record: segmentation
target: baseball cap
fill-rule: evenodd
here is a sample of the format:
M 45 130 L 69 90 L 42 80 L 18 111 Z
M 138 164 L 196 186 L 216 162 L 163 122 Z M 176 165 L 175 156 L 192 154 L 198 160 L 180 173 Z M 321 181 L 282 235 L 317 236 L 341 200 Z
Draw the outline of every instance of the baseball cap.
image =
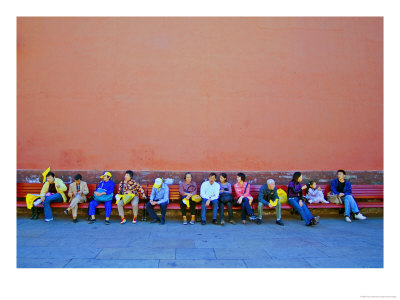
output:
M 104 178 L 104 176 L 112 177 L 111 173 L 109 172 L 104 172 L 104 174 L 100 176 L 100 178 Z
M 153 188 L 158 188 L 162 185 L 162 181 L 163 182 L 161 178 L 156 178 L 154 183 Z

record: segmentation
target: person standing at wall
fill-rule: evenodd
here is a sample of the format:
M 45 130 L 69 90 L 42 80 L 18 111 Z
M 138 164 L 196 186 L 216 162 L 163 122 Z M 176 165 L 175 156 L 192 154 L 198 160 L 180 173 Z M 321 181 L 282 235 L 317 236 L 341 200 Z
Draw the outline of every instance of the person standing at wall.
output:
M 212 203 L 213 211 L 212 223 L 216 225 L 218 224 L 216 218 L 217 220 L 218 206 L 218 200 L 219 196 L 220 186 L 216 181 L 216 173 L 210 173 L 208 177 L 209 180 L 202 183 L 200 193 L 202 199 L 201 220 L 201 225 L 206 225 L 206 211 L 208 206 Z
M 264 205 L 266 205 L 270 207 L 270 208 L 275 207 L 276 217 L 276 224 L 283 226 L 284 224 L 281 219 L 281 205 L 274 180 L 272 179 L 268 179 L 266 184 L 261 187 L 259 192 L 258 199 L 258 216 L 256 223 L 261 225 L 262 221 L 262 217 L 263 209 Z
M 249 221 L 253 221 L 257 218 L 256 217 L 251 207 L 251 204 L 253 200 L 253 198 L 250 194 L 250 188 L 251 188 L 250 184 L 245 181 L 246 177 L 244 173 L 238 173 L 237 176 L 237 182 L 234 186 L 235 192 L 237 198 L 235 199 L 234 204 L 236 206 L 241 206 L 242 212 L 241 214 L 242 224 L 246 224 L 246 213 L 249 217 Z
M 150 201 L 146 205 L 146 209 L 152 219 L 151 223 L 160 222 L 160 226 L 165 224 L 165 218 L 167 207 L 168 202 L 169 204 L 169 188 L 167 184 L 163 182 L 162 178 L 156 178 L 152 189 L 150 197 Z M 154 205 L 160 205 L 161 213 L 161 221 L 157 215 L 154 211 Z
M 181 201 L 180 205 L 183 219 L 183 225 L 187 225 L 188 224 L 186 214 L 186 210 L 189 206 L 191 215 L 191 219 L 189 223 L 190 225 L 194 225 L 195 223 L 196 211 L 195 205 L 196 207 L 196 202 L 192 199 L 197 197 L 197 185 L 193 180 L 192 182 L 192 175 L 189 171 L 185 175 L 185 181 L 179 183 L 179 192 L 181 196 Z
M 295 172 L 292 179 L 288 185 L 288 201 L 289 205 L 299 212 L 304 221 L 307 226 L 315 225 L 319 225 L 319 216 L 313 217 L 307 206 L 305 202 L 305 198 L 303 196 L 303 190 L 307 188 L 307 185 L 301 185 L 302 178 L 302 174 L 299 172 Z
M 143 199 L 146 199 L 145 191 L 143 189 L 133 178 L 133 173 L 131 170 L 127 170 L 124 177 L 124 180 L 119 183 L 118 192 L 115 196 L 117 206 L 119 215 L 121 219 L 120 224 L 125 224 L 126 220 L 124 216 L 124 211 L 123 207 L 127 204 L 131 202 L 132 204 L 133 219 L 132 223 L 135 224 L 137 223 L 138 208 L 139 198 L 139 194 L 141 194 Z
M 35 207 L 41 202 L 43 202 L 44 212 L 45 217 L 44 221 L 47 222 L 53 221 L 53 217 L 51 208 L 49 203 L 56 202 L 67 202 L 67 198 L 64 192 L 68 189 L 64 183 L 60 178 L 56 178 L 54 172 L 48 172 L 46 176 L 46 181 L 43 186 L 40 193 L 40 201 L 35 201 Z
M 221 173 L 220 178 L 220 190 L 218 202 L 219 203 L 219 207 L 220 223 L 222 226 L 225 224 L 224 211 L 224 206 L 226 205 L 228 209 L 229 219 L 229 223 L 230 223 L 234 225 L 237 223 L 234 221 L 232 207 L 233 200 L 232 189 L 231 183 L 227 182 L 227 174 L 225 173 Z
M 82 177 L 81 174 L 77 174 L 73 177 L 75 181 L 69 185 L 69 188 L 68 195 L 70 198 L 69 203 L 70 201 L 70 203 L 69 207 L 63 212 L 67 215 L 71 210 L 72 212 L 73 222 L 76 223 L 78 222 L 77 218 L 77 214 L 78 204 L 81 203 L 86 202 L 86 196 L 89 192 L 89 190 L 86 182 L 82 181 Z
M 90 219 L 89 224 L 93 224 L 96 221 L 95 216 L 95 208 L 102 202 L 104 203 L 105 211 L 105 224 L 108 225 L 110 224 L 110 218 L 112 207 L 113 191 L 114 193 L 115 183 L 111 180 L 112 174 L 109 172 L 103 172 L 105 173 L 99 177 L 103 179 L 99 184 L 94 194 L 94 199 L 89 204 L 89 213 Z
M 331 180 L 331 192 L 336 195 L 339 195 L 344 203 L 345 208 L 345 212 L 344 214 L 346 222 L 351 223 L 350 214 L 352 211 L 355 215 L 355 219 L 362 220 L 368 219 L 364 215 L 360 213 L 358 206 L 352 194 L 352 190 L 351 183 L 345 179 L 346 172 L 343 170 L 337 170 L 337 179 Z

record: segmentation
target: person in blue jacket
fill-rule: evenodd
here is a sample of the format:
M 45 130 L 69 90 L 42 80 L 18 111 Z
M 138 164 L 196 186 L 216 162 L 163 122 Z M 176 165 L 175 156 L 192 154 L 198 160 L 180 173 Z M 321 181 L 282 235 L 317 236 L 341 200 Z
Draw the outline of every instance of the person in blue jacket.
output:
M 152 220 L 151 223 L 160 222 L 160 226 L 165 224 L 165 217 L 167 206 L 169 202 L 169 188 L 167 184 L 163 182 L 162 178 L 156 178 L 151 193 L 150 197 L 150 201 L 146 205 L 146 209 L 149 215 Z M 161 221 L 157 215 L 154 211 L 154 205 L 160 205 L 161 213 Z
M 352 211 L 355 215 L 355 218 L 359 220 L 364 220 L 367 218 L 361 214 L 354 198 L 352 195 L 352 190 L 351 183 L 345 179 L 346 172 L 343 170 L 337 170 L 337 176 L 338 178 L 331 181 L 331 192 L 336 195 L 339 195 L 344 203 L 345 208 L 345 212 L 344 214 L 346 222 L 351 223 L 350 214 Z
M 99 177 L 103 179 L 99 184 L 94 194 L 94 199 L 89 204 L 89 211 L 90 219 L 89 224 L 93 224 L 96 221 L 95 216 L 95 208 L 103 201 L 105 208 L 105 224 L 108 225 L 110 224 L 109 218 L 110 218 L 112 206 L 113 195 L 115 184 L 111 179 L 112 176 L 110 172 L 103 172 L 105 173 Z

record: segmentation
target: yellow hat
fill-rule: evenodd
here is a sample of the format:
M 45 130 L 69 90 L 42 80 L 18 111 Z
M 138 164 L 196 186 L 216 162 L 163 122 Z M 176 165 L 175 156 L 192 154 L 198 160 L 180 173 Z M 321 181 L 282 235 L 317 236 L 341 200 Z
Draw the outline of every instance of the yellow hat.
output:
M 100 176 L 100 178 L 104 178 L 104 176 L 112 177 L 111 173 L 109 172 L 104 172 L 104 174 Z
M 160 188 L 160 185 L 161 187 L 163 181 L 162 180 L 161 178 L 156 178 L 154 183 L 153 188 Z

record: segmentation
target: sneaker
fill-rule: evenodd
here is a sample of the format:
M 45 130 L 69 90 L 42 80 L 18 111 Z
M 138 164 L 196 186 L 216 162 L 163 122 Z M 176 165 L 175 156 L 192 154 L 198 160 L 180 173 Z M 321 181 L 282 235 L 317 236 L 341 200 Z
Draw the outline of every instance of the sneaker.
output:
M 105 225 L 110 225 L 110 221 L 109 220 L 105 220 Z
M 348 216 L 347 216 L 345 216 L 345 221 L 349 223 L 353 222 L 351 220 Z
M 121 224 L 125 224 L 126 223 L 126 219 L 125 218 L 121 219 L 120 225 Z
M 194 225 L 195 223 L 196 222 L 192 220 L 188 223 L 191 225 Z
M 90 219 L 88 223 L 88 224 L 92 224 L 96 222 L 96 219 Z
M 160 222 L 160 219 L 154 219 L 149 223 L 155 223 Z
M 73 222 L 74 223 L 78 223 L 78 219 L 73 219 L 72 223 Z
M 225 225 L 225 221 L 223 220 L 221 220 L 220 225 L 224 226 Z
M 252 221 L 254 221 L 258 218 L 254 215 L 250 215 L 252 216 L 249 216 L 249 220 Z
M 183 222 L 183 225 L 187 225 L 188 223 L 185 219 Z
M 320 216 L 316 216 L 315 218 L 314 216 L 315 222 L 319 222 Z
M 202 220 L 201 223 L 201 225 L 206 225 L 206 221 L 204 220 Z
M 161 219 L 160 224 L 160 225 L 164 225 L 165 224 L 165 220 L 163 219 Z
M 137 222 L 137 219 L 135 217 L 132 222 L 134 224 L 138 223 Z
M 257 217 L 256 224 L 260 225 L 261 223 L 262 225 L 262 219 L 258 218 Z
M 246 220 L 242 220 L 242 224 L 246 224 Z
M 276 220 L 276 224 L 281 225 L 279 226 L 284 226 L 284 223 L 280 220 Z
M 368 218 L 366 217 L 359 212 L 360 213 L 355 214 L 355 219 L 360 220 L 364 220 Z
M 230 221 L 229 219 L 229 223 L 231 223 L 233 225 L 237 224 L 236 223 L 232 218 Z
M 212 224 L 217 225 L 218 225 L 218 223 L 216 219 L 213 219 L 212 222 Z
M 68 215 L 69 211 L 68 209 L 65 209 L 64 212 L 65 215 Z
M 49 218 L 51 219 L 46 219 L 43 221 L 48 222 L 53 221 L 53 218 Z

